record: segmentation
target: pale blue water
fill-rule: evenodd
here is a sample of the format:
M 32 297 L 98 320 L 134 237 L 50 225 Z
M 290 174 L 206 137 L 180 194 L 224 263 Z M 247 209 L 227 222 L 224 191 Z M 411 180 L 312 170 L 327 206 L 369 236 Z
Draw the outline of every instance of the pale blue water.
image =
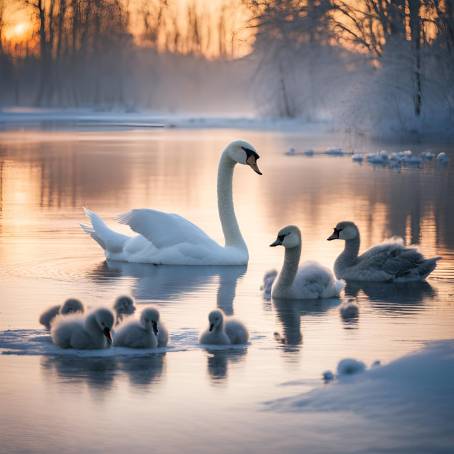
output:
M 454 338 L 454 266 L 453 162 L 452 145 L 387 145 L 387 150 L 446 151 L 452 158 L 446 167 L 429 161 L 420 168 L 391 169 L 354 164 L 349 157 L 285 156 L 287 148 L 322 150 L 331 146 L 359 147 L 361 151 L 378 151 L 382 146 L 371 143 L 351 143 L 329 136 L 247 130 L 123 130 L 107 131 L 5 131 L 0 134 L 0 330 L 38 329 L 38 316 L 45 307 L 75 295 L 91 306 L 110 304 L 121 293 L 133 294 L 140 308 L 152 302 L 157 304 L 178 348 L 165 354 L 146 357 L 77 358 L 23 354 L 0 356 L 0 439 L 3 452 L 168 452 L 349 452 L 353 449 L 342 436 L 343 419 L 355 420 L 355 414 L 278 414 L 264 410 L 263 402 L 296 392 L 291 382 L 298 382 L 298 392 L 321 385 L 321 373 L 345 357 L 355 357 L 369 364 L 378 359 L 385 363 L 420 347 L 425 340 Z M 240 136 L 254 144 L 261 156 L 262 178 L 246 168 L 235 169 L 235 208 L 251 257 L 248 267 L 161 267 L 104 262 L 101 248 L 83 233 L 77 224 L 85 221 L 81 207 L 87 206 L 115 225 L 114 216 L 135 207 L 151 207 L 184 215 L 222 242 L 216 202 L 216 170 L 220 152 L 228 142 Z M 325 241 L 340 220 L 353 220 L 360 226 L 364 249 L 392 235 L 402 236 L 408 244 L 417 242 L 424 254 L 444 257 L 426 285 L 408 286 L 378 285 L 349 286 L 347 292 L 356 298 L 361 310 L 357 323 L 344 323 L 339 314 L 339 300 L 294 303 L 263 300 L 260 287 L 264 271 L 280 267 L 284 251 L 267 247 L 285 224 L 299 224 L 303 234 L 303 257 L 331 266 L 343 245 Z M 208 311 L 217 306 L 243 320 L 252 333 L 251 345 L 242 350 L 208 352 L 197 347 L 197 334 L 205 327 Z M 358 420 L 357 452 L 364 452 L 371 441 Z M 388 448 L 385 427 L 383 433 L 380 449 Z

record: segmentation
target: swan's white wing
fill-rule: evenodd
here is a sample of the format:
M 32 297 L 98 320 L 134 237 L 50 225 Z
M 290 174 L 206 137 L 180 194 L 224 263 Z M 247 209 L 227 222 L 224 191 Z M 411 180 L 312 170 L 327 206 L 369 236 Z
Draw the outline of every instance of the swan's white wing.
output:
M 186 243 L 208 247 L 219 247 L 219 245 L 207 235 L 198 227 L 184 218 L 176 214 L 162 212 L 150 209 L 134 209 L 124 214 L 120 215 L 117 219 L 120 223 L 128 225 L 134 231 L 140 234 L 149 240 L 159 249 L 166 248 L 182 243 Z

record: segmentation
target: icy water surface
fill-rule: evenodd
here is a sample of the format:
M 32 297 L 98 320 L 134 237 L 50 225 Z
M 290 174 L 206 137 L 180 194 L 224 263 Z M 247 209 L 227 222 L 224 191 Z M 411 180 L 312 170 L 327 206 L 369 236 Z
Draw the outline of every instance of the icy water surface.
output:
M 116 452 L 131 449 L 137 452 L 361 452 L 367 447 L 383 450 L 398 443 L 412 451 L 411 435 L 381 427 L 377 433 L 366 430 L 362 419 L 353 413 L 275 413 L 263 403 L 322 385 L 321 372 L 334 368 L 343 357 L 355 357 L 369 364 L 378 359 L 385 363 L 419 348 L 427 340 L 454 338 L 454 191 L 452 146 L 410 146 L 415 151 L 446 151 L 452 158 L 445 167 L 431 161 L 419 167 L 404 167 L 400 170 L 354 164 L 349 157 L 313 156 L 284 156 L 288 148 L 321 150 L 338 145 L 352 146 L 330 137 L 291 133 L 226 130 L 166 130 L 68 131 L 8 131 L 0 133 L 0 325 L 3 353 L 0 357 L 0 438 L 3 452 Z M 114 216 L 135 207 L 151 207 L 184 215 L 222 242 L 216 199 L 216 177 L 219 154 L 228 142 L 240 136 L 257 146 L 263 176 L 255 175 L 249 168 L 238 166 L 235 171 L 234 194 L 236 213 L 250 252 L 249 267 L 170 267 L 105 263 L 100 247 L 82 232 L 78 224 L 85 221 L 81 207 L 90 207 L 115 226 Z M 303 232 L 303 259 L 313 259 L 331 267 L 342 248 L 341 242 L 326 242 L 338 220 L 353 220 L 361 227 L 362 250 L 392 235 L 402 236 L 407 244 L 418 243 L 425 254 L 444 257 L 426 285 L 349 285 L 347 292 L 360 306 L 359 319 L 354 323 L 343 322 L 339 314 L 340 300 L 296 302 L 265 301 L 259 291 L 264 271 L 281 266 L 283 249 L 268 247 L 284 224 L 297 224 Z M 73 295 L 92 307 L 111 303 L 121 293 L 133 294 L 140 309 L 150 303 L 157 304 L 172 335 L 168 352 L 141 357 L 108 354 L 101 358 L 60 355 L 49 345 L 37 322 L 40 312 L 47 306 Z M 217 306 L 245 321 L 251 332 L 251 343 L 247 348 L 206 351 L 197 346 L 197 335 L 205 326 L 208 312 Z M 357 440 L 343 435 L 342 428 L 346 421 L 358 425 Z M 361 143 L 359 151 L 376 152 L 381 146 Z M 387 146 L 388 151 L 399 151 L 409 146 Z

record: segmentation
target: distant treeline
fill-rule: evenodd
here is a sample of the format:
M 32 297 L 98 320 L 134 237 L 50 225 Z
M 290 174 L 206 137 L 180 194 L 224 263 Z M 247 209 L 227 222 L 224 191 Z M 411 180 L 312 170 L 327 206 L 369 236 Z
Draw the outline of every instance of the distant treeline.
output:
M 14 0 L 34 15 L 35 31 L 29 42 L 14 46 L 2 39 L 2 13 L 5 0 L 0 0 L 0 101 L 1 105 L 82 106 L 141 108 L 176 110 L 242 111 L 254 109 L 265 114 L 284 117 L 301 117 L 307 120 L 334 120 L 338 125 L 356 132 L 396 133 L 415 130 L 444 132 L 454 125 L 454 0 L 240 0 L 222 3 L 214 16 L 200 0 L 188 0 L 183 9 L 176 0 L 145 0 L 135 3 L 134 19 L 140 22 L 141 34 L 138 40 L 128 2 L 121 0 Z M 240 19 L 252 42 L 249 56 L 238 58 L 242 38 L 234 26 Z

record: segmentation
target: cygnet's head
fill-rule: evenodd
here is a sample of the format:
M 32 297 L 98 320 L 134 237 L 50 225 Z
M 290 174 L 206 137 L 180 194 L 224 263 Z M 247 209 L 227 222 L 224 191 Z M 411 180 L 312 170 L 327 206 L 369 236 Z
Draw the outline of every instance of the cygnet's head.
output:
M 297 247 L 301 245 L 301 233 L 298 227 L 292 225 L 282 228 L 278 233 L 277 238 L 269 247 L 273 247 L 281 245 L 287 248 L 292 248 Z
M 102 331 L 110 345 L 112 343 L 111 330 L 114 324 L 114 315 L 109 309 L 105 308 L 100 308 L 95 310 L 93 314 L 95 318 L 97 324 Z
M 217 309 L 210 312 L 208 317 L 209 323 L 209 330 L 210 332 L 222 326 L 224 318 L 224 315 L 222 311 L 218 309 Z
M 116 299 L 116 300 L 114 304 L 114 309 L 117 315 L 133 315 L 136 309 L 134 302 L 132 298 L 128 296 L 121 296 Z
M 66 300 L 63 304 L 61 308 L 60 313 L 64 315 L 72 313 L 83 313 L 84 309 L 83 304 L 77 299 L 71 298 Z
M 234 161 L 240 164 L 247 165 L 251 167 L 257 174 L 262 175 L 262 173 L 257 165 L 257 161 L 260 157 L 257 153 L 254 147 L 247 142 L 240 140 L 236 140 L 228 145 L 226 151 L 229 157 Z
M 328 241 L 335 240 L 335 239 L 350 240 L 354 239 L 358 237 L 359 233 L 357 226 L 353 222 L 347 221 L 342 221 L 336 225 L 333 232 L 331 236 L 327 238 Z
M 160 316 L 158 309 L 157 309 L 153 307 L 148 307 L 150 308 L 147 308 L 142 311 L 140 319 L 142 324 L 147 328 L 152 327 L 154 334 L 157 336 L 159 332 L 158 325 L 159 320 Z

